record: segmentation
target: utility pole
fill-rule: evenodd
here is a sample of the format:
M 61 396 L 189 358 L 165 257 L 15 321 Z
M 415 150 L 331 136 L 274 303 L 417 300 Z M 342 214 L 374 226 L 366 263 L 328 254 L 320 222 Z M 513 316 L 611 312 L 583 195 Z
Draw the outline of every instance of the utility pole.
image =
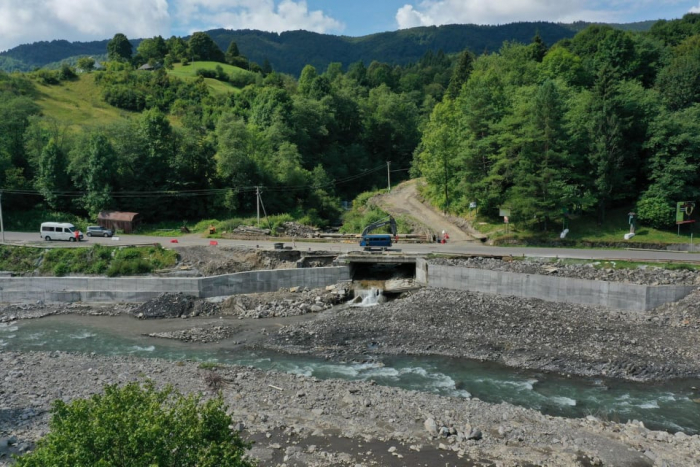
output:
M 257 216 L 257 225 L 259 228 L 260 222 L 260 187 L 256 185 L 256 196 Z
M 2 207 L 2 202 L 1 200 L 2 196 L 2 192 L 0 189 L 0 229 L 2 232 L 2 243 L 5 243 L 4 226 L 3 222 Z
M 388 187 L 388 192 L 392 191 L 391 190 L 390 171 L 390 167 L 391 161 L 387 161 L 387 169 Z

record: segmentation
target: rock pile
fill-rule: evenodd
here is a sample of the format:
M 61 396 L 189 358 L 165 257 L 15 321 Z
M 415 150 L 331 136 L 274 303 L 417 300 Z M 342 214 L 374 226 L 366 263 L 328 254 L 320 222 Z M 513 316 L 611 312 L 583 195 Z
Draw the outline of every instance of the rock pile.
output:
M 194 327 L 189 329 L 177 331 L 149 333 L 148 336 L 153 337 L 179 340 L 185 342 L 214 343 L 229 338 L 236 334 L 240 328 L 235 326 L 212 325 L 207 327 Z
M 294 222 L 284 222 L 278 229 L 278 235 L 288 237 L 307 238 L 313 238 L 319 230 L 316 228 Z
M 645 285 L 700 285 L 700 271 L 691 269 L 678 269 L 672 270 L 650 266 L 641 266 L 636 269 L 626 269 L 600 268 L 600 263 L 570 264 L 561 260 L 553 261 L 545 259 L 529 258 L 521 260 L 502 260 L 490 258 L 475 257 L 471 258 L 438 258 L 430 260 L 431 264 L 451 266 L 456 266 L 527 274 L 552 275 L 579 279 L 609 281 Z
M 318 313 L 346 300 L 350 291 L 342 284 L 319 289 L 310 289 L 303 287 L 296 287 L 275 293 L 234 295 L 225 300 L 221 305 L 222 310 L 224 314 L 237 316 L 241 318 L 270 318 L 296 316 L 311 313 Z
M 238 236 L 255 237 L 262 237 L 271 235 L 270 229 L 262 229 L 257 227 L 240 225 L 231 231 L 231 234 Z
M 164 293 L 157 297 L 146 302 L 133 309 L 131 313 L 135 316 L 140 319 L 175 318 L 183 317 L 208 316 L 214 316 L 220 313 L 219 305 L 202 299 L 182 294 Z

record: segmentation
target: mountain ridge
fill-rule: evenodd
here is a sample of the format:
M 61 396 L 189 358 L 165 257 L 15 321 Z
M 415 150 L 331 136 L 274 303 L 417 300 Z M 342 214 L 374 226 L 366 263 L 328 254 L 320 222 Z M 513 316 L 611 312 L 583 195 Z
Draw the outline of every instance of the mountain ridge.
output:
M 457 53 L 467 48 L 476 54 L 499 49 L 504 41 L 528 43 L 538 32 L 547 45 L 551 45 L 562 39 L 573 37 L 581 28 L 594 23 L 578 22 L 569 24 L 542 22 L 522 22 L 494 25 L 457 24 L 435 26 L 427 26 L 375 33 L 363 36 L 346 36 L 317 33 L 304 30 L 286 31 L 279 33 L 247 29 L 231 30 L 222 28 L 205 31 L 222 50 L 226 50 L 231 41 L 235 41 L 243 54 L 253 61 L 260 63 L 267 59 L 276 71 L 298 75 L 305 65 L 310 64 L 321 70 L 332 62 L 341 62 L 345 66 L 362 60 L 367 66 L 373 60 L 398 65 L 404 65 L 418 60 L 428 51 L 449 53 Z M 0 69 L 7 71 L 27 71 L 53 64 L 79 56 L 105 55 L 108 39 L 85 42 L 58 39 L 24 44 L 0 53 Z M 655 21 L 609 25 L 618 29 L 637 30 L 648 30 Z M 136 48 L 142 39 L 131 39 L 131 44 Z

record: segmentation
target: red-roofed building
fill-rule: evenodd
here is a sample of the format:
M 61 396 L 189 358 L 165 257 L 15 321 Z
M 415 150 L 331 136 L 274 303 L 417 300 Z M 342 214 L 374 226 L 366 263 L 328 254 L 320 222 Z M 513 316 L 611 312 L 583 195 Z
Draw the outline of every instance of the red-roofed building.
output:
M 97 218 L 97 223 L 101 226 L 113 230 L 116 234 L 117 230 L 122 231 L 125 233 L 132 233 L 137 227 L 141 220 L 140 213 L 111 211 L 101 211 Z

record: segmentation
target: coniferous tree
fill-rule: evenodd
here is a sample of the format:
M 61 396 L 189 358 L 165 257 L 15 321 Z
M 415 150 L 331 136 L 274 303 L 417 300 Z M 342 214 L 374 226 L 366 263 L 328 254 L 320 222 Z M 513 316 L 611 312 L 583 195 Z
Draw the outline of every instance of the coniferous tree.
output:
M 451 77 L 447 91 L 447 95 L 454 100 L 459 94 L 462 87 L 467 81 L 473 69 L 474 56 L 470 51 L 465 49 L 460 55 Z

